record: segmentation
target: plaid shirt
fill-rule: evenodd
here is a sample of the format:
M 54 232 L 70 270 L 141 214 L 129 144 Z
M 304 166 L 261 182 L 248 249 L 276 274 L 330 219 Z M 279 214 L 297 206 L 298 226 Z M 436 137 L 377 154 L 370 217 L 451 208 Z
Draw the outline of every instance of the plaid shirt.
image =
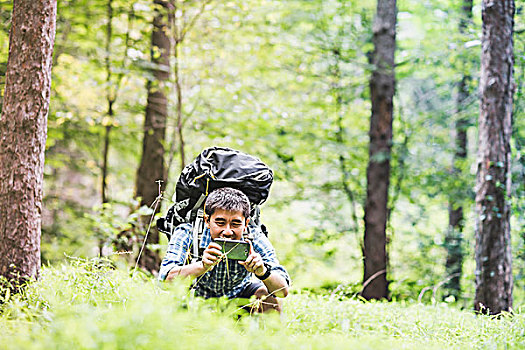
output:
M 222 260 L 211 270 L 196 278 L 193 285 L 196 295 L 206 298 L 226 296 L 230 298 L 236 297 L 250 282 L 251 278 L 251 274 L 241 265 L 237 261 L 229 260 Z M 188 223 L 177 226 L 170 240 L 167 252 L 161 264 L 159 275 L 159 280 L 165 280 L 169 272 L 176 266 L 183 266 L 191 250 L 192 240 L 192 225 Z M 261 255 L 263 261 L 271 267 L 271 271 L 278 273 L 290 284 L 290 279 L 288 274 L 284 268 L 280 265 L 275 253 L 274 249 L 267 237 L 258 229 L 249 228 L 254 237 L 252 244 L 255 251 Z M 210 231 L 207 227 L 203 234 L 200 244 L 200 248 L 206 248 L 211 241 Z

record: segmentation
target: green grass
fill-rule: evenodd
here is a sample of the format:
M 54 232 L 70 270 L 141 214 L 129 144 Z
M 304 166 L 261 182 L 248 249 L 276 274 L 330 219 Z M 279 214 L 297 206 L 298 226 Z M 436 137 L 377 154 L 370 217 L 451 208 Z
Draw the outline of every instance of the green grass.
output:
M 471 311 L 461 311 L 445 304 L 431 305 L 377 302 L 367 303 L 354 299 L 292 293 L 284 302 L 285 310 L 282 315 L 246 316 L 237 321 L 238 305 L 223 299 L 211 300 L 194 299 L 187 293 L 187 285 L 183 283 L 164 285 L 142 275 L 131 278 L 127 272 L 92 261 L 79 260 L 63 266 L 44 268 L 39 281 L 30 286 L 22 296 L 11 296 L 8 301 L 0 306 L 0 349 L 180 349 L 324 349 L 347 348 L 358 349 L 393 348 L 398 349 L 489 348 L 525 348 L 525 314 L 519 309 L 513 316 L 506 315 L 498 319 L 486 316 L 475 316 Z

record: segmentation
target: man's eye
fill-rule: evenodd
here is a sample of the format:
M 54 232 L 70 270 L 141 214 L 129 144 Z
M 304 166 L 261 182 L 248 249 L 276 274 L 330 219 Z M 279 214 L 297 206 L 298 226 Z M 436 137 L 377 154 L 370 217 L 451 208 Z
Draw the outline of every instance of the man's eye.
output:
M 223 226 L 225 223 L 225 221 L 216 221 L 215 224 L 219 226 Z

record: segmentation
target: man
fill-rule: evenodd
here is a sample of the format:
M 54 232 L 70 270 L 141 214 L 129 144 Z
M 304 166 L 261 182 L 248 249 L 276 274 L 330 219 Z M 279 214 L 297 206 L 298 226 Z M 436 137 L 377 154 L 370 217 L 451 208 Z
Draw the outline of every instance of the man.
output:
M 199 246 L 204 249 L 202 260 L 188 265 L 184 265 L 190 251 L 192 238 L 192 224 L 181 224 L 175 230 L 170 240 L 167 253 L 162 262 L 159 274 L 159 279 L 168 281 L 177 276 L 194 277 L 195 281 L 193 285 L 196 295 L 206 298 L 227 296 L 229 298 L 249 298 L 253 295 L 260 300 L 262 305 L 257 311 L 264 312 L 271 310 L 282 311 L 276 297 L 287 297 L 290 281 L 289 275 L 279 263 L 273 247 L 265 235 L 258 229 L 248 227 L 250 212 L 250 205 L 247 196 L 240 191 L 229 187 L 214 190 L 208 197 L 205 203 L 205 217 L 206 227 Z M 245 262 L 225 259 L 221 251 L 221 246 L 213 240 L 218 238 L 236 240 L 243 240 L 243 235 L 248 229 L 254 238 L 250 243 L 250 252 Z M 252 273 L 260 280 L 253 283 L 251 278 Z

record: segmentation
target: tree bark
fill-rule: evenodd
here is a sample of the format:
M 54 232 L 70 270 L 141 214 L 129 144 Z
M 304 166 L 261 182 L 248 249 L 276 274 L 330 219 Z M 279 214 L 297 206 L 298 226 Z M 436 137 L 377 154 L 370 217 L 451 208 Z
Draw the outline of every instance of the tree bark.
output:
M 165 151 L 164 147 L 168 112 L 167 107 L 167 98 L 165 82 L 169 79 L 170 66 L 169 59 L 171 47 L 170 39 L 168 35 L 170 32 L 168 14 L 172 12 L 167 1 L 155 0 L 154 3 L 158 6 L 153 22 L 152 45 L 152 60 L 155 66 L 153 73 L 155 80 L 149 81 L 147 87 L 148 93 L 144 127 L 143 152 L 137 176 L 136 196 L 141 198 L 141 205 L 151 206 L 160 193 L 156 181 L 161 180 L 161 189 L 163 191 L 166 181 L 164 158 Z M 151 272 L 158 271 L 160 260 L 158 252 L 146 248 L 139 261 L 139 265 Z M 157 230 L 151 230 L 147 237 L 147 244 L 158 244 L 159 236 Z M 143 218 L 145 223 L 149 223 L 150 217 Z M 157 211 L 161 208 L 159 204 Z
M 362 296 L 367 299 L 389 298 L 387 277 L 386 230 L 388 194 L 390 175 L 390 164 L 392 137 L 393 98 L 395 90 L 394 62 L 395 42 L 395 30 L 397 13 L 395 0 L 378 0 L 377 7 L 377 12 L 373 27 L 373 36 L 374 50 L 372 57 L 373 70 L 370 85 L 372 108 L 369 135 L 370 139 L 369 152 L 369 161 L 367 169 L 367 195 L 364 218 L 365 228 L 363 252 L 364 260 L 364 279 Z
M 480 89 L 479 141 L 476 189 L 476 245 L 475 249 L 476 271 L 476 289 L 474 309 L 483 313 L 498 314 L 503 311 L 508 311 L 512 306 L 512 286 L 510 220 L 510 201 L 511 185 L 510 162 L 511 153 L 510 142 L 512 129 L 513 79 L 513 31 L 515 6 L 513 0 L 482 0 L 482 43 Z
M 0 274 L 18 286 L 25 280 L 38 277 L 40 266 L 40 246 L 44 156 L 47 131 L 47 119 L 50 95 L 52 56 L 55 36 L 57 0 L 14 0 L 6 84 L 2 113 L 0 117 Z
M 454 296 L 456 300 L 461 296 L 461 281 L 463 258 L 462 238 L 463 226 L 463 208 L 462 204 L 464 197 L 460 194 L 464 192 L 461 187 L 454 190 L 449 199 L 449 224 L 444 244 L 447 250 L 446 266 L 446 274 L 449 279 L 445 284 L 445 297 Z M 456 111 L 457 119 L 455 125 L 455 144 L 454 155 L 451 173 L 451 177 L 454 178 L 458 176 L 461 170 L 458 166 L 458 162 L 464 161 L 467 156 L 467 128 L 469 124 L 469 119 L 464 113 L 466 101 L 469 97 L 469 83 L 471 78 L 468 72 L 464 71 L 462 78 L 458 85 L 458 92 L 456 102 Z M 461 16 L 459 24 L 459 31 L 461 35 L 465 35 L 469 25 L 472 21 L 472 0 L 463 0 Z M 464 63 L 465 58 L 461 59 Z

